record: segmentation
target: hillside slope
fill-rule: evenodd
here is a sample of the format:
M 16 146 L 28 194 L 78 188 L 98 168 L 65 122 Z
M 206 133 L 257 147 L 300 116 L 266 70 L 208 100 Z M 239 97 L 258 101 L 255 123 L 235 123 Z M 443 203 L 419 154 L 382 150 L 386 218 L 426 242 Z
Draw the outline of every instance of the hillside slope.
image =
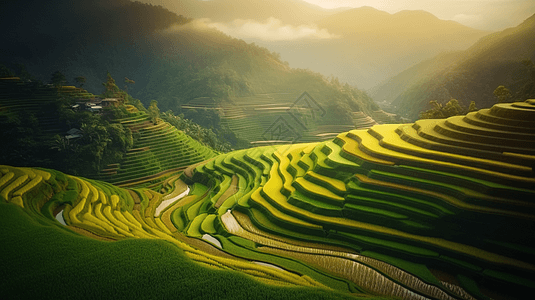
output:
M 467 107 L 471 101 L 475 101 L 477 107 L 490 107 L 497 101 L 492 92 L 501 84 L 509 88 L 516 100 L 524 100 L 530 97 L 535 97 L 533 72 L 521 61 L 528 60 L 535 60 L 535 14 L 516 27 L 486 36 L 464 52 L 452 56 L 442 55 L 397 75 L 385 83 L 375 88 L 371 96 L 382 97 L 387 102 L 391 102 L 393 106 L 397 107 L 397 112 L 415 120 L 421 110 L 425 110 L 429 101 L 436 100 L 442 103 L 446 102 L 453 98 L 458 100 Z M 418 72 L 418 76 L 413 75 Z
M 301 297 L 309 299 L 354 299 L 351 295 L 329 290 L 319 282 L 309 277 L 257 264 L 225 253 L 203 241 L 187 237 L 177 232 L 170 221 L 165 218 L 155 217 L 154 211 L 162 201 L 161 195 L 153 191 L 144 189 L 121 189 L 109 184 L 67 175 L 53 170 L 9 167 L 1 165 L 0 170 L 0 236 L 3 246 L 0 250 L 1 274 L 5 276 L 0 285 L 5 299 L 55 299 L 59 298 L 80 299 L 100 299 L 104 298 L 125 299 L 191 298 L 218 299 L 229 297 L 236 299 L 254 299 L 260 296 L 272 299 L 297 299 Z M 176 191 L 168 196 L 174 197 L 183 191 Z
M 461 57 L 464 51 L 455 51 L 442 53 L 430 59 L 421 62 L 386 80 L 369 91 L 370 96 L 377 102 L 388 106 L 411 85 L 417 82 L 424 81 L 429 78 L 433 77 L 450 66 Z
M 151 100 L 157 100 L 161 111 L 173 110 L 178 115 L 181 111 L 182 106 L 197 98 L 209 98 L 218 105 L 232 105 L 232 99 L 268 93 L 292 93 L 298 96 L 307 91 L 322 107 L 334 102 L 341 103 L 351 110 L 337 110 L 329 119 L 348 120 L 344 125 L 352 125 L 352 112 L 361 112 L 368 115 L 379 109 L 368 96 L 361 91 L 310 71 L 290 68 L 278 55 L 258 46 L 228 36 L 199 22 L 176 15 L 161 7 L 123 0 L 105 1 L 93 0 L 79 4 L 68 1 L 59 1 L 50 7 L 13 5 L 2 11 L 5 15 L 0 24 L 15 29 L 0 33 L 0 40 L 9 41 L 0 53 L 0 60 L 6 64 L 23 63 L 39 80 L 48 81 L 54 70 L 59 70 L 66 75 L 68 81 L 78 76 L 85 76 L 87 80 L 83 87 L 89 90 L 98 90 L 101 86 L 101 79 L 107 70 L 117 78 L 128 78 L 136 81 L 127 88 L 130 95 L 143 100 L 146 107 Z M 193 120 L 202 125 L 209 116 L 209 112 L 199 111 Z M 22 16 L 26 10 L 31 10 L 30 16 L 35 15 L 35 22 L 29 22 L 11 16 Z M 131 25 L 132 19 L 144 21 L 148 26 Z M 222 123 L 211 124 L 216 131 L 224 129 Z M 114 20 L 113 24 L 99 23 L 102 18 Z M 30 45 L 37 37 L 41 46 L 37 48 Z M 45 9 L 51 13 L 44 15 L 32 9 Z M 85 11 L 87 4 L 92 3 L 91 10 Z M 304 129 L 298 129 L 300 136 Z M 297 97 L 289 101 L 297 101 Z
M 2 127 L 0 138 L 3 142 L 0 148 L 0 163 L 21 166 L 53 167 L 72 174 L 80 174 L 86 177 L 99 179 L 114 183 L 134 187 L 146 186 L 159 190 L 165 180 L 174 175 L 179 175 L 186 166 L 214 157 L 218 152 L 193 138 L 169 123 L 157 118 L 153 121 L 143 107 L 139 110 L 130 104 L 102 108 L 98 113 L 83 108 L 85 104 L 96 100 L 95 96 L 85 90 L 71 86 L 53 87 L 40 85 L 34 82 L 24 82 L 15 76 L 11 78 L 0 78 L 0 123 Z M 197 131 L 204 130 L 196 126 Z
M 180 228 L 192 235 L 222 233 L 235 235 L 256 243 L 255 251 L 291 257 L 350 281 L 364 290 L 386 296 L 414 299 L 425 297 L 439 299 L 520 299 L 535 288 L 533 277 L 535 270 L 531 232 L 535 227 L 535 207 L 531 201 L 535 196 L 535 152 L 533 118 L 535 114 L 535 101 L 496 105 L 492 108 L 442 120 L 420 120 L 413 124 L 376 125 L 367 130 L 354 130 L 338 135 L 333 141 L 259 148 L 225 154 L 185 172 L 182 179 L 189 184 L 206 186 L 209 192 L 202 201 L 178 207 Z M 204 226 L 215 218 L 215 230 Z M 239 246 L 250 251 L 247 242 L 240 242 Z M 219 238 L 225 250 L 224 238 Z
M 251 41 L 280 53 L 283 59 L 288 61 L 292 67 L 309 68 L 323 74 L 333 74 L 345 82 L 363 89 L 368 90 L 388 78 L 424 60 L 430 59 L 445 51 L 454 51 L 465 50 L 476 42 L 480 38 L 491 33 L 487 31 L 477 30 L 452 21 L 442 20 L 425 11 L 402 11 L 392 14 L 369 7 L 360 7 L 337 13 L 317 21 L 313 23 L 318 29 L 329 33 L 329 38 L 303 38 L 286 41 L 272 41 L 267 39 L 248 37 L 246 41 Z
M 144 189 L 125 190 L 101 182 L 65 175 L 55 171 L 0 166 L 0 200 L 4 208 L 19 213 L 24 208 L 33 220 L 62 230 L 71 229 L 94 238 L 120 240 L 123 246 L 141 239 L 164 240 L 179 248 L 184 255 L 204 266 L 246 273 L 265 283 L 315 287 L 323 298 L 322 288 L 328 287 L 335 297 L 372 295 L 390 298 L 415 299 L 521 299 L 534 290 L 535 262 L 532 231 L 535 227 L 535 184 L 534 101 L 497 104 L 492 108 L 446 119 L 420 120 L 413 124 L 394 124 L 378 125 L 366 130 L 351 130 L 325 142 L 261 147 L 227 153 L 187 168 L 179 179 L 175 177 L 169 184 L 172 188 L 166 196 Z M 17 247 L 7 242 L 4 251 Z M 280 293 L 297 292 L 294 288 Z M 19 265 L 17 260 L 8 266 Z M 33 226 L 29 219 L 26 226 Z
M 139 111 L 129 104 L 130 116 L 115 120 L 120 124 L 129 129 L 134 137 L 133 147 L 125 153 L 124 158 L 109 165 L 104 169 L 100 173 L 96 178 L 121 186 L 133 186 L 137 187 L 146 186 L 154 188 L 160 186 L 163 180 L 179 173 L 188 166 L 214 157 L 219 153 L 195 140 L 167 122 L 157 118 L 156 124 L 151 122 L 147 113 Z

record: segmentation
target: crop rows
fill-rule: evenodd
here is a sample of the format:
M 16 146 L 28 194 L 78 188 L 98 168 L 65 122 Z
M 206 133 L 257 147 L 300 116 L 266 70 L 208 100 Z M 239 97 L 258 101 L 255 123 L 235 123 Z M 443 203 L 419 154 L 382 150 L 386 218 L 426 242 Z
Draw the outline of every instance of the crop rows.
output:
M 118 120 L 122 125 L 128 127 L 137 137 L 134 142 L 133 148 L 128 151 L 122 161 L 112 164 L 101 171 L 99 179 L 121 186 L 135 187 L 134 186 L 156 188 L 160 186 L 161 182 L 170 176 L 178 174 L 183 168 L 210 158 L 216 155 L 214 151 L 191 138 L 168 123 L 160 120 L 155 124 L 150 122 L 146 113 L 131 109 L 132 116 Z
M 211 268 L 238 270 L 265 283 L 280 285 L 326 287 L 343 292 L 409 299 L 465 299 L 520 298 L 535 289 L 535 261 L 532 232 L 535 224 L 534 127 L 535 105 L 531 102 L 497 105 L 490 109 L 444 120 L 421 120 L 413 124 L 383 125 L 340 133 L 334 139 L 312 143 L 259 147 L 219 155 L 203 161 L 195 160 L 183 171 L 161 177 L 163 194 L 144 188 L 122 189 L 107 183 L 64 175 L 58 172 L 0 166 L 0 197 L 57 222 L 53 215 L 60 212 L 69 228 L 79 228 L 112 240 L 143 238 L 165 240 L 180 248 L 191 259 Z M 138 160 L 148 160 L 147 151 L 159 156 L 157 146 L 179 133 L 162 123 L 139 128 L 142 139 L 119 169 L 125 167 L 140 171 Z M 132 177 L 122 177 L 135 183 L 139 175 L 132 171 Z M 184 145 L 176 144 L 177 149 L 186 149 Z
M 165 197 L 151 190 L 132 190 L 139 196 L 134 199 L 129 191 L 106 183 L 66 175 L 53 171 L 45 171 L 27 168 L 18 168 L 6 166 L 0 166 L 0 185 L 3 201 L 11 202 L 27 209 L 31 207 L 35 209 L 39 217 L 53 218 L 53 211 L 57 211 L 57 207 L 63 208 L 60 212 L 69 228 L 75 228 L 84 229 L 100 236 L 115 240 L 129 238 L 162 239 L 168 241 L 181 249 L 193 260 L 201 264 L 221 269 L 237 270 L 251 275 L 261 281 L 282 285 L 288 284 L 294 286 L 322 287 L 323 285 L 309 278 L 282 270 L 277 270 L 241 259 L 213 255 L 186 244 L 176 237 L 177 230 L 171 223 L 165 222 L 160 218 L 155 216 L 155 210 L 164 200 L 174 196 L 180 191 L 173 192 Z M 196 233 L 200 230 L 215 233 L 213 223 L 215 215 L 206 218 L 201 214 L 195 218 L 196 225 L 189 227 L 188 232 Z M 51 197 L 42 192 L 53 187 L 55 194 Z M 176 189 L 184 189 L 186 186 L 178 180 L 176 184 Z M 36 190 L 41 193 L 39 198 L 28 194 Z M 140 206 L 135 206 L 135 202 L 139 202 L 139 198 L 143 199 Z M 45 201 L 33 202 L 44 198 L 49 198 Z
M 263 145 L 269 140 L 271 131 L 277 126 L 279 121 L 287 123 L 292 129 L 293 133 L 288 137 L 282 137 L 280 142 L 284 144 L 284 138 L 298 138 L 299 142 L 317 142 L 331 139 L 341 132 L 356 128 L 368 128 L 378 123 L 374 119 L 363 112 L 354 112 L 352 123 L 340 125 L 321 125 L 321 116 L 316 116 L 307 120 L 300 119 L 296 102 L 300 94 L 296 92 L 288 93 L 272 93 L 241 97 L 234 97 L 228 102 L 217 105 L 209 98 L 197 98 L 182 107 L 184 109 L 211 109 L 218 110 L 222 116 L 222 123 L 235 133 L 238 137 L 249 142 L 254 146 Z M 388 117 L 382 110 L 374 113 L 385 122 Z M 313 109 L 319 110 L 314 103 L 300 103 L 305 106 L 300 108 L 306 110 L 308 104 Z
M 533 174 L 535 141 L 534 123 L 535 107 L 531 102 L 510 104 L 499 104 L 490 109 L 444 120 L 421 120 L 413 124 L 391 125 L 376 125 L 366 130 L 352 130 L 338 135 L 334 140 L 317 143 L 258 148 L 230 153 L 195 168 L 190 177 L 183 174 L 183 180 L 189 184 L 206 186 L 210 193 L 204 196 L 204 204 L 196 203 L 197 213 L 184 214 L 180 224 L 192 234 L 201 236 L 203 220 L 212 214 L 217 214 L 215 229 L 218 234 L 238 236 L 255 242 L 255 251 L 291 257 L 347 280 L 352 289 L 364 290 L 389 296 L 418 299 L 424 297 L 447 299 L 485 298 L 493 293 L 505 295 L 517 295 L 535 288 L 534 276 L 535 263 L 529 230 L 533 229 L 535 218 L 535 179 Z M 362 268 L 373 268 L 388 279 L 362 280 L 351 273 L 360 267 L 345 259 L 324 258 L 328 254 L 304 253 L 287 245 L 274 247 L 272 240 L 264 240 L 267 235 L 276 236 L 278 241 L 290 239 L 293 244 L 317 241 L 351 249 L 341 254 L 356 251 L 370 260 L 380 260 L 392 269 L 408 272 L 416 277 L 389 274 L 365 261 Z M 231 176 L 238 177 L 234 200 L 229 200 L 224 210 L 213 206 L 229 186 Z M 247 232 L 236 223 L 240 218 L 249 220 Z M 425 289 L 417 289 L 419 280 L 425 284 Z M 242 247 L 250 250 L 250 245 L 242 241 Z

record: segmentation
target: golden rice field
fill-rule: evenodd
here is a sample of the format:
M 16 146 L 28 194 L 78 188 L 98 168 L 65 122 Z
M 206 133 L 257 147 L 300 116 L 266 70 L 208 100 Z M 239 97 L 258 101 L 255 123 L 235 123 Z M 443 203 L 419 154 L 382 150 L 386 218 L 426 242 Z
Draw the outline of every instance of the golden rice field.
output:
M 235 151 L 190 166 L 181 174 L 166 178 L 167 193 L 141 188 L 120 188 L 111 184 L 62 174 L 52 170 L 0 166 L 0 199 L 31 213 L 35 219 L 46 219 L 75 232 L 95 238 L 115 241 L 136 239 L 163 240 L 175 246 L 197 264 L 218 270 L 235 271 L 268 285 L 316 288 L 344 293 L 356 297 L 362 296 L 409 299 L 519 299 L 535 291 L 535 173 L 535 99 L 520 103 L 498 104 L 488 109 L 442 120 L 421 120 L 413 124 L 375 125 L 368 129 L 352 130 L 338 134 L 334 139 L 314 143 L 268 146 Z

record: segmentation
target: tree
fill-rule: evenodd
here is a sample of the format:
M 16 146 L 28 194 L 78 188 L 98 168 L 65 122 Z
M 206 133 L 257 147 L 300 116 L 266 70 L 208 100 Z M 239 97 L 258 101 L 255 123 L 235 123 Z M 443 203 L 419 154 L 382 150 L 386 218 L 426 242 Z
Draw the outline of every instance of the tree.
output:
M 445 117 L 455 116 L 458 115 L 462 115 L 465 113 L 463 108 L 460 104 L 458 100 L 454 99 L 449 100 L 443 108 Z
M 86 78 L 83 76 L 79 76 L 75 78 L 75 82 L 78 83 L 80 88 L 82 88 L 82 87 L 86 81 Z
M 420 119 L 431 119 L 444 118 L 445 116 L 443 115 L 442 108 L 442 104 L 438 103 L 438 101 L 434 100 L 433 100 L 429 102 L 433 107 L 433 108 L 426 111 L 420 113 Z
M 511 93 L 509 89 L 502 85 L 500 85 L 495 89 L 493 93 L 497 99 L 499 103 L 509 102 L 512 97 L 511 98 Z
M 433 108 L 424 112 L 420 113 L 420 119 L 436 119 L 447 118 L 453 116 L 466 114 L 467 112 L 460 104 L 458 100 L 454 99 L 449 100 L 444 106 L 435 100 L 429 102 L 433 107 Z M 476 110 L 474 101 L 472 101 L 469 108 Z
M 16 72 L 17 75 L 21 80 L 26 81 L 34 81 L 36 80 L 28 71 L 25 65 L 18 63 L 20 64 L 15 64 Z
M 107 98 L 112 98 L 117 96 L 117 95 L 120 91 L 119 87 L 116 85 L 115 80 L 114 80 L 109 72 L 107 72 L 107 77 L 106 82 L 102 83 L 105 88 L 105 92 L 103 94 L 104 97 Z
M 471 101 L 470 106 L 469 104 L 468 112 L 473 112 L 478 110 L 476 106 L 475 101 Z
M 156 125 L 157 124 L 160 113 L 160 111 L 157 105 L 159 103 L 155 100 L 152 100 L 148 109 L 149 118 L 152 123 Z
M 66 83 L 66 79 L 65 75 L 60 72 L 61 71 L 57 71 L 53 73 L 51 77 L 51 82 L 54 86 L 58 88 L 62 86 Z

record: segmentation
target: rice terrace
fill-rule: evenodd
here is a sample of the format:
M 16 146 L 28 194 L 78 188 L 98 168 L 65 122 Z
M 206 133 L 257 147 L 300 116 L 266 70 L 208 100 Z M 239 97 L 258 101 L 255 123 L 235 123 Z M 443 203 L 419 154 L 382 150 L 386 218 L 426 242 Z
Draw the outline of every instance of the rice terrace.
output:
M 393 299 L 482 300 L 529 299 L 535 293 L 535 51 L 535 15 L 503 31 L 473 22 L 478 29 L 421 11 L 383 12 L 371 7 L 327 7 L 326 1 L 272 0 L 273 12 L 257 0 L 168 1 L 92 0 L 82 4 L 63 1 L 48 6 L 32 2 L 27 12 L 13 2 L 0 5 L 1 24 L 16 23 L 12 33 L 3 32 L 0 41 L 11 41 L 0 49 L 0 299 Z M 434 43 L 438 42 L 410 25 L 412 20 L 459 37 L 459 49 L 428 50 L 430 58 L 405 44 L 399 57 L 423 57 L 416 64 L 392 66 L 392 74 L 376 70 L 366 83 L 378 83 L 360 90 L 351 80 L 361 78 L 357 65 L 376 64 L 371 53 L 361 61 L 349 59 L 347 47 L 360 38 L 381 48 L 385 42 L 356 31 L 350 36 L 350 20 L 367 17 L 373 23 L 384 22 L 371 33 L 394 36 L 401 24 L 408 39 L 417 44 L 417 32 Z M 321 49 L 335 53 L 325 61 L 337 66 L 337 59 L 346 59 L 356 75 L 327 76 L 308 69 L 290 67 Z M 298 42 L 317 48 L 298 61 L 291 50 Z M 280 26 L 273 41 L 261 36 L 265 25 Z M 220 10 L 231 4 L 237 8 L 225 18 Z M 255 38 L 243 34 L 252 23 L 257 30 Z M 28 45 L 34 42 L 46 46 L 44 51 Z M 264 24 L 264 13 L 275 14 Z M 42 15 L 40 11 L 49 11 L 56 19 Z

